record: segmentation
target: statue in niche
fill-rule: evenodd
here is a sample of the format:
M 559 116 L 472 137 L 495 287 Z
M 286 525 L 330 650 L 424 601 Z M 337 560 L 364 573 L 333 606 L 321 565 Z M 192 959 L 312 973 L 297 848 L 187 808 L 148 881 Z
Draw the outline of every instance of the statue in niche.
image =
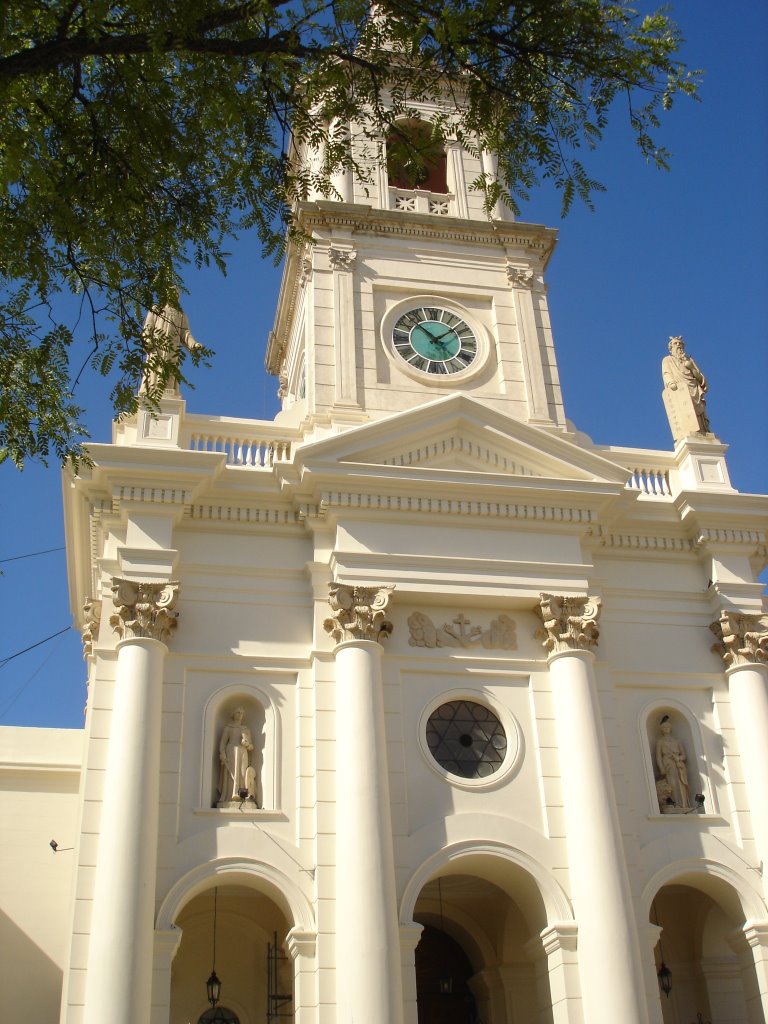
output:
M 672 724 L 668 715 L 664 715 L 659 722 L 660 735 L 657 741 L 655 753 L 656 763 L 661 776 L 657 783 L 657 793 L 662 812 L 691 810 L 691 801 L 687 765 L 687 757 L 683 745 L 672 733 Z
M 693 359 L 685 351 L 683 339 L 679 336 L 669 338 L 669 355 L 662 360 L 662 374 L 664 385 L 663 399 L 674 438 L 676 442 L 692 434 L 707 434 L 711 431 L 707 414 L 705 397 L 708 387 L 706 379 Z
M 245 712 L 244 707 L 237 707 L 232 713 L 229 722 L 223 727 L 219 744 L 219 758 L 220 766 L 218 786 L 219 798 L 217 806 L 222 807 L 250 802 L 257 807 L 261 807 L 258 790 L 258 777 L 254 762 L 254 746 L 250 728 L 244 724 Z

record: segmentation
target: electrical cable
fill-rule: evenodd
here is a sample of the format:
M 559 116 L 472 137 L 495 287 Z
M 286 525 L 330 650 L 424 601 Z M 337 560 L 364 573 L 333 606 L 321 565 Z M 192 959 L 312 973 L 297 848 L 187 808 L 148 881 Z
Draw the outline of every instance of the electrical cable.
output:
M 71 627 L 68 626 L 55 633 L 37 642 L 36 643 L 0 660 L 0 669 L 4 668 L 9 662 L 22 655 L 60 636 L 69 631 Z
M 19 560 L 46 554 L 65 550 L 64 546 L 54 547 L 55 548 L 41 550 L 7 558 L 0 559 L 0 564 L 3 564 Z

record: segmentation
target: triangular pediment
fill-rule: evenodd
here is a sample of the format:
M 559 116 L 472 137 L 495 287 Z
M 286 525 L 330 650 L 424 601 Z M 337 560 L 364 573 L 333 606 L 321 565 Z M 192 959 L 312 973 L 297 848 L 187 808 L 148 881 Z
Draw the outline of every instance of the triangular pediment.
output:
M 340 434 L 302 447 L 296 454 L 296 460 L 308 469 L 330 469 L 330 465 L 398 469 L 429 475 L 430 471 L 466 474 L 493 474 L 508 477 L 532 477 L 575 482 L 600 481 L 624 485 L 628 471 L 599 455 L 574 443 L 571 439 L 516 420 L 465 395 L 453 395 L 416 409 L 353 428 Z

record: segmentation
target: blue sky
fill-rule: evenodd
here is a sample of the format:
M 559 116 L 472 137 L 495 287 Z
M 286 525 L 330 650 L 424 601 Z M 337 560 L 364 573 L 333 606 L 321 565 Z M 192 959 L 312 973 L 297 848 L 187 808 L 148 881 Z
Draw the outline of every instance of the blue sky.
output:
M 713 429 L 729 447 L 728 464 L 734 487 L 747 492 L 768 491 L 768 346 L 766 342 L 768 245 L 768 6 L 761 0 L 745 0 L 729 9 L 714 0 L 678 0 L 672 9 L 686 36 L 685 60 L 706 70 L 700 105 L 680 100 L 666 120 L 659 138 L 674 154 L 670 173 L 648 168 L 620 122 L 620 110 L 601 150 L 590 158 L 589 168 L 608 186 L 594 213 L 578 206 L 561 222 L 558 198 L 545 188 L 533 194 L 520 219 L 559 227 L 560 241 L 546 278 L 567 417 L 597 442 L 671 450 L 672 441 L 662 403 L 660 365 L 670 335 L 679 333 L 710 382 L 708 409 Z M 79 727 L 83 721 L 85 674 L 79 634 L 72 630 L 63 551 L 0 563 L 0 660 L 60 630 L 66 633 L 0 668 L 0 724 Z M 257 240 L 245 238 L 233 244 L 228 278 L 211 271 L 188 274 L 186 307 L 195 337 L 217 350 L 213 368 L 195 372 L 196 389 L 185 394 L 189 412 L 271 419 L 277 410 L 276 381 L 263 372 L 266 337 L 272 325 L 280 271 L 261 259 Z M 27 467 L 22 474 L 5 464 L 0 469 L 0 560 L 64 545 L 59 468 Z M 89 407 L 88 423 L 94 441 L 110 440 L 111 420 L 104 384 L 89 378 L 80 397 Z

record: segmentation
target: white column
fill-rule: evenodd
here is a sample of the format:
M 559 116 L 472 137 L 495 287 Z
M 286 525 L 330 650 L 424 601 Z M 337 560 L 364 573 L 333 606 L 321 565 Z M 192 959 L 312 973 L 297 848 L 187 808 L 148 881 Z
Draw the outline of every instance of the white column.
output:
M 330 603 L 333 614 L 323 625 L 338 643 L 336 650 L 336 827 L 337 831 L 336 884 L 337 1024 L 401 1024 L 403 1017 L 400 953 L 380 660 L 382 651 L 379 640 L 390 633 L 393 626 L 384 617 L 391 592 L 387 588 L 359 587 L 331 584 Z
M 165 641 L 177 623 L 173 611 L 179 585 L 114 580 L 113 589 L 116 611 L 109 621 L 120 635 L 109 744 L 104 785 L 88 954 L 84 1014 L 85 1024 L 133 1024 L 150 1019 L 154 942 L 154 906 L 158 824 L 162 682 Z
M 592 648 L 597 645 L 600 602 L 594 598 L 566 598 L 543 594 L 539 611 L 544 622 L 543 639 L 547 647 L 561 769 L 569 874 L 578 927 L 578 954 L 584 1017 L 591 1024 L 620 1020 L 623 1024 L 648 1024 L 646 998 L 639 977 L 640 956 L 625 860 L 595 685 Z
M 761 616 L 724 611 L 711 628 L 719 640 L 713 649 L 722 655 L 726 665 L 731 707 L 739 748 L 757 856 L 762 863 L 763 890 L 768 896 L 768 804 L 766 800 L 766 790 L 768 783 L 768 652 L 768 622 Z

